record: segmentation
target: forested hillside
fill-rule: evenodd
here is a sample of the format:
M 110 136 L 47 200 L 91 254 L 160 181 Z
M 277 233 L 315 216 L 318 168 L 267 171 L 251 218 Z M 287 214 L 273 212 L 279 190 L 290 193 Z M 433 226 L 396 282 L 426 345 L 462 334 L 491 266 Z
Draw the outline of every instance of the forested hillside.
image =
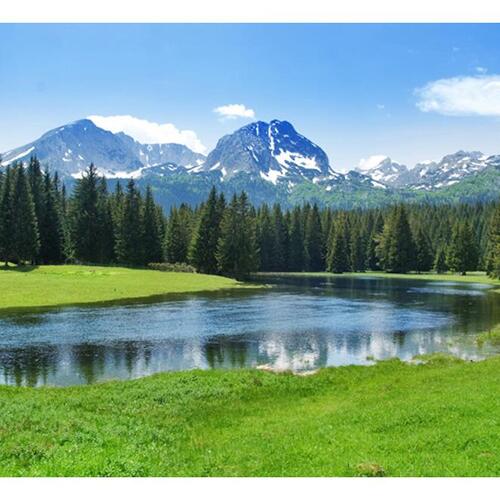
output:
M 381 270 L 400 273 L 449 270 L 462 273 L 473 270 L 486 270 L 497 277 L 500 273 L 500 206 L 498 202 L 467 204 L 402 204 L 383 208 L 348 210 L 337 210 L 305 204 L 284 210 L 280 205 L 252 207 L 244 191 L 227 199 L 213 187 L 207 200 L 198 206 L 176 205 L 166 215 L 155 201 L 150 186 L 143 196 L 131 178 L 124 188 L 119 182 L 111 193 L 104 178 L 99 176 L 91 164 L 69 196 L 57 176 L 43 171 L 35 157 L 25 169 L 21 163 L 8 167 L 0 177 L 0 258 L 5 262 L 43 264 L 74 262 L 140 266 L 162 262 L 190 264 L 197 271 L 243 277 L 254 271 L 326 271 L 337 273 L 350 271 Z

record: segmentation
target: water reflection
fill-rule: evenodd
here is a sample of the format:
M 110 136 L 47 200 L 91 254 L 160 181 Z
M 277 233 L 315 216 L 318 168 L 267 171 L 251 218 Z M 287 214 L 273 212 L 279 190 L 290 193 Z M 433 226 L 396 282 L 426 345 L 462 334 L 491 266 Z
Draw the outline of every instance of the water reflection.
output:
M 463 357 L 477 358 L 494 352 L 488 346 L 479 349 L 473 340 L 475 334 L 488 328 L 500 321 L 499 296 L 486 288 L 419 282 L 407 280 L 333 278 L 273 278 L 275 288 L 263 291 L 208 294 L 161 302 L 123 304 L 105 308 L 91 307 L 12 315 L 0 318 L 0 383 L 17 385 L 65 385 L 94 383 L 98 381 L 134 378 L 162 371 L 202 368 L 238 368 L 265 365 L 282 370 L 304 371 L 324 366 L 370 363 L 369 358 L 384 359 L 394 357 L 409 359 L 415 355 L 436 351 L 446 351 Z

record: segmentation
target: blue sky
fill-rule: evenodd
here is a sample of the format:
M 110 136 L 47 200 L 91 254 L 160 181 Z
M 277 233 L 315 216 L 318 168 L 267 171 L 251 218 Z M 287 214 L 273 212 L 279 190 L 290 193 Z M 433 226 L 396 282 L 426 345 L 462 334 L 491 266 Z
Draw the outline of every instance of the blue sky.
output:
M 255 119 L 268 121 L 274 118 L 290 120 L 297 130 L 325 149 L 335 170 L 344 170 L 357 166 L 361 158 L 382 154 L 411 166 L 419 160 L 435 159 L 459 149 L 477 149 L 489 154 L 500 152 L 500 27 L 495 25 L 287 25 L 0 25 L 0 152 L 30 142 L 49 129 L 89 115 L 109 116 L 128 115 L 148 121 L 133 121 L 137 135 L 166 136 L 209 150 L 214 147 L 218 138 Z M 162 128 L 153 124 L 172 124 Z M 240 108 L 226 106 L 240 104 Z

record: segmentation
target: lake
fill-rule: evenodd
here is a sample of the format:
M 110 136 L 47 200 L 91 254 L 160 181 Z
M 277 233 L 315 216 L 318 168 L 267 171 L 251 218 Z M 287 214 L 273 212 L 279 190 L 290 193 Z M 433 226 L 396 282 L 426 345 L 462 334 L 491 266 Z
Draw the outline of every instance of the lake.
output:
M 474 336 L 500 322 L 500 294 L 494 293 L 490 285 L 403 279 L 361 277 L 260 277 L 255 280 L 274 286 L 257 290 L 239 290 L 159 298 L 100 306 L 74 307 L 0 315 L 0 383 L 29 386 L 86 384 L 113 379 L 130 379 L 165 371 L 194 369 L 258 367 L 305 372 L 321 367 L 354 364 L 371 364 L 374 360 L 396 357 L 407 360 L 418 354 L 440 351 L 475 360 L 496 353 L 495 348 L 486 346 L 478 348 Z

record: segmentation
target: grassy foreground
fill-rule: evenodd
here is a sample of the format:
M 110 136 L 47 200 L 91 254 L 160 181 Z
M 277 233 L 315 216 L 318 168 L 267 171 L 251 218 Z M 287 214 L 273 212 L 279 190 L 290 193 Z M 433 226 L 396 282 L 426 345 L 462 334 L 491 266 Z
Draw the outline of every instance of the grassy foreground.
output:
M 474 363 L 432 355 L 426 364 L 406 364 L 396 360 L 382 362 L 370 367 L 354 366 L 325 369 L 309 377 L 261 372 L 256 370 L 200 371 L 161 374 L 139 380 L 80 387 L 35 389 L 0 387 L 0 475 L 183 476 L 346 476 L 369 475 L 406 476 L 500 476 L 500 357 Z
M 163 272 L 152 270 L 131 269 L 127 268 L 69 265 L 45 266 L 33 268 L 0 268 L 0 310 L 94 303 L 125 299 L 142 298 L 170 293 L 210 291 L 241 286 L 243 285 L 229 278 L 217 276 L 189 273 Z

